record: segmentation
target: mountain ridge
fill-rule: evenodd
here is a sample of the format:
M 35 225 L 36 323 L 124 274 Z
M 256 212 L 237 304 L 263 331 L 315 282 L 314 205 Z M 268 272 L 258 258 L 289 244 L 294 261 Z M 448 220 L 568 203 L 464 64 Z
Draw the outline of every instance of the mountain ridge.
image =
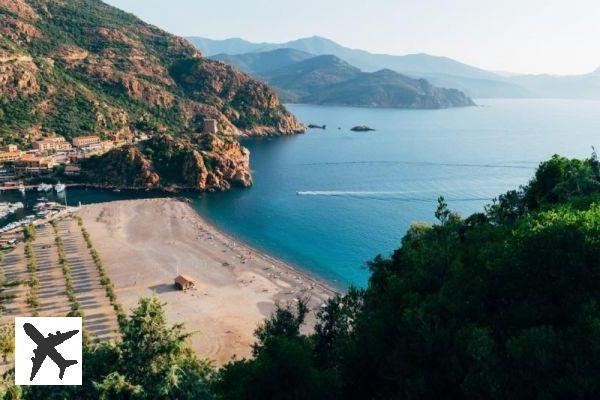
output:
M 448 57 L 431 55 L 426 53 L 420 53 L 401 55 L 394 55 L 379 53 L 374 53 L 364 50 L 345 47 L 329 39 L 318 36 L 313 36 L 280 43 L 254 43 L 236 37 L 237 45 L 236 53 L 227 54 L 239 54 L 251 52 L 260 52 L 272 50 L 279 48 L 290 48 L 310 53 L 316 55 L 332 54 L 357 67 L 367 72 L 371 72 L 387 67 L 374 65 L 374 61 L 365 61 L 363 57 L 374 57 L 388 60 L 380 65 L 402 59 L 406 66 L 389 66 L 387 68 L 394 70 L 403 69 L 412 70 L 408 66 L 415 63 L 429 63 L 433 66 L 424 69 L 422 64 L 418 69 L 422 72 L 441 72 L 436 65 L 441 62 L 451 64 L 454 68 L 471 71 L 471 75 L 479 73 L 481 77 L 494 78 L 499 76 L 491 72 L 459 62 Z M 215 55 L 212 49 L 221 48 L 220 41 L 192 36 L 187 39 L 197 47 L 204 51 L 203 46 L 207 47 L 208 41 L 213 44 L 205 54 L 209 57 Z M 227 51 L 218 51 L 219 54 Z
M 433 109 L 457 107 L 474 106 L 474 102 L 463 93 L 455 89 L 437 88 L 424 79 L 414 79 L 396 72 L 390 69 L 383 69 L 370 73 L 362 72 L 353 78 L 328 85 L 326 89 L 310 95 L 304 99 L 310 103 L 347 106 L 374 107 L 397 107 L 413 109 Z
M 210 59 L 220 61 L 234 66 L 244 72 L 251 74 L 262 73 L 284 67 L 300 61 L 315 57 L 314 55 L 306 52 L 287 48 L 282 48 L 264 52 L 247 53 L 236 55 L 231 55 L 224 53 L 220 53 L 209 57 Z
M 282 43 L 253 43 L 238 38 L 236 49 L 237 53 L 270 51 L 276 48 L 293 48 L 318 55 L 327 52 L 337 56 L 350 64 L 367 72 L 373 72 L 385 67 L 414 78 L 424 78 L 434 85 L 449 88 L 455 88 L 474 98 L 537 98 L 544 97 L 600 99 L 600 68 L 586 74 L 563 76 L 543 74 L 516 74 L 504 72 L 489 71 L 460 62 L 448 57 L 431 55 L 424 53 L 401 55 L 378 54 L 342 46 L 329 39 L 315 36 Z M 208 46 L 211 51 L 223 49 L 218 41 L 195 37 L 189 38 L 195 46 L 201 49 Z
M 388 68 L 402 74 L 417 78 L 424 78 L 438 86 L 448 88 L 456 88 L 475 98 L 493 97 L 498 94 L 502 97 L 522 97 L 527 95 L 527 91 L 498 74 L 465 64 L 447 57 L 430 55 L 425 53 L 420 53 L 404 55 L 393 55 L 373 53 L 363 50 L 344 47 L 329 39 L 316 36 L 280 43 L 254 43 L 241 39 L 236 40 L 235 54 L 251 52 L 264 52 L 279 48 L 291 48 L 311 53 L 316 55 L 331 54 L 366 72 L 374 72 L 381 69 Z M 221 53 L 232 49 L 223 47 L 221 41 L 196 37 L 188 37 L 191 43 L 203 51 L 207 49 L 207 56 L 211 57 L 215 51 Z
M 291 49 L 276 49 L 270 51 L 227 56 L 217 55 L 216 58 L 248 69 L 249 73 L 266 81 L 276 89 L 285 102 L 370 107 L 422 108 L 432 109 L 474 105 L 473 101 L 458 90 L 437 88 L 422 79 L 414 79 L 386 68 L 373 72 L 364 72 L 334 55 L 320 55 L 307 57 L 311 54 Z M 303 59 L 296 61 L 287 57 L 279 68 L 269 69 L 274 65 L 271 60 L 282 52 L 296 55 L 300 54 Z

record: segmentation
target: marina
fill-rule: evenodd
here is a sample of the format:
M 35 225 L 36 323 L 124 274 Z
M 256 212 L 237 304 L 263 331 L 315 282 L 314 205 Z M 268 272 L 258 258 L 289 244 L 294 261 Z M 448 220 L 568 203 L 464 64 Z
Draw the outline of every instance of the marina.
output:
M 0 228 L 0 235 L 6 233 L 12 233 L 17 229 L 30 224 L 38 225 L 46 223 L 56 217 L 66 215 L 78 210 L 78 207 L 70 207 L 53 202 L 40 202 L 35 207 L 36 213 L 28 215 L 18 220 L 11 222 Z
M 21 202 L 16 202 L 14 203 L 0 203 L 0 219 L 4 218 L 13 213 L 19 210 L 24 208 L 24 204 Z
M 12 234 L 18 229 L 31 224 L 35 225 L 44 224 L 57 217 L 72 213 L 78 209 L 78 207 L 69 207 L 66 200 L 66 186 L 63 184 L 54 185 L 42 183 L 36 187 L 32 186 L 27 188 L 21 184 L 18 188 L 20 193 L 21 200 L 12 201 L 7 201 L 0 203 L 0 235 L 5 234 Z M 36 192 L 35 204 L 27 199 Z M 53 194 L 53 189 L 57 193 Z M 49 195 L 53 195 L 50 199 Z

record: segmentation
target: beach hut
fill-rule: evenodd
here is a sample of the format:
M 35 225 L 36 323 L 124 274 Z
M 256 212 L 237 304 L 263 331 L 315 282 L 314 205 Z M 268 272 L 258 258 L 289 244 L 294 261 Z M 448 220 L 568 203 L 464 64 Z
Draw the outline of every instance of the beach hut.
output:
M 186 290 L 193 289 L 195 286 L 195 282 L 191 277 L 184 275 L 178 275 L 174 280 L 175 285 L 178 289 L 182 290 Z

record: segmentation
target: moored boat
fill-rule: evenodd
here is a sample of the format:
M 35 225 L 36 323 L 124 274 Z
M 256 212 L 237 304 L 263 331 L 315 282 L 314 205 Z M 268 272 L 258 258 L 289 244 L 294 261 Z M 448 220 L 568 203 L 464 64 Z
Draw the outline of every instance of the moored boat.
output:
M 57 193 L 64 192 L 66 187 L 66 185 L 59 182 L 54 187 L 54 188 Z
M 53 187 L 52 185 L 44 183 L 42 183 L 38 186 L 37 190 L 41 192 L 46 192 L 50 191 Z

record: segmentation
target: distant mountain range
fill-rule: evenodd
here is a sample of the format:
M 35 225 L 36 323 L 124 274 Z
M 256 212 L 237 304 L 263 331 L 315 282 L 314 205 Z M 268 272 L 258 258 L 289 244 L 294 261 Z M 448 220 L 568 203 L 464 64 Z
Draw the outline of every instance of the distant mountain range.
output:
M 207 56 L 212 59 L 220 61 L 232 65 L 245 72 L 252 74 L 260 74 L 277 69 L 286 67 L 295 63 L 316 57 L 315 55 L 302 51 L 286 48 L 281 48 L 262 52 L 255 52 L 240 54 L 231 54 L 223 53 Z
M 443 89 L 435 87 L 423 79 L 414 79 L 388 69 L 370 73 L 364 72 L 335 56 L 331 55 L 316 56 L 300 50 L 283 48 L 269 51 L 236 55 L 217 54 L 210 58 L 236 66 L 240 69 L 266 81 L 278 91 L 283 101 L 316 104 L 373 107 L 423 108 L 432 109 L 475 105 L 473 101 L 457 89 Z
M 474 98 L 497 98 L 501 97 L 514 98 L 567 98 L 600 99 L 600 72 L 596 71 L 589 74 L 569 76 L 539 75 L 522 75 L 484 70 L 446 57 L 441 57 L 424 54 L 396 55 L 376 54 L 361 50 L 347 48 L 325 38 L 316 36 L 283 43 L 253 43 L 238 38 L 222 40 L 215 40 L 197 37 L 187 38 L 207 56 L 216 58 L 228 63 L 232 63 L 247 71 L 257 71 L 250 63 L 247 67 L 242 66 L 240 58 L 226 59 L 225 55 L 236 56 L 252 54 L 255 59 L 257 53 L 271 52 L 278 49 L 290 49 L 299 51 L 296 56 L 307 53 L 314 56 L 323 55 L 333 55 L 364 72 L 373 72 L 383 69 L 388 69 L 415 78 L 424 78 L 432 84 L 440 87 L 457 89 Z M 280 67 L 284 65 L 289 54 L 282 52 L 270 54 L 277 60 L 273 63 L 284 62 Z M 276 69 L 269 67 L 267 61 L 261 59 L 262 69 Z M 282 55 L 284 61 L 279 60 Z

